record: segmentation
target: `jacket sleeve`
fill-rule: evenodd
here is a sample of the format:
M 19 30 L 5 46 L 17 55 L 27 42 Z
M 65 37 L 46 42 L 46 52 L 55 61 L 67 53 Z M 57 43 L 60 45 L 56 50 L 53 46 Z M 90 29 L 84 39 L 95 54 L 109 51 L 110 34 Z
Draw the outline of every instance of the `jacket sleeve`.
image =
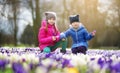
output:
M 69 36 L 70 36 L 69 28 L 68 30 L 62 33 L 60 33 L 60 39 L 67 38 Z
M 65 38 L 69 37 L 70 35 L 70 29 L 68 29 L 68 30 L 64 32 L 65 36 Z
M 94 36 L 93 37 L 91 33 L 89 33 L 85 28 L 84 30 L 84 34 L 85 38 L 87 41 L 91 40 Z
M 53 42 L 52 37 L 53 36 L 46 37 L 46 32 L 44 28 L 42 28 L 39 30 L 38 39 L 40 43 L 52 43 Z

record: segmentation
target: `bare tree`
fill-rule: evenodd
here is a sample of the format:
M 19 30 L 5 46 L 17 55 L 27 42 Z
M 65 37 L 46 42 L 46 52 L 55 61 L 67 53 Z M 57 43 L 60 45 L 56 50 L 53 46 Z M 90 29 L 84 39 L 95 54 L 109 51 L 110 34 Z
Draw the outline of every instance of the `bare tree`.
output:
M 33 23 L 33 27 L 35 40 L 34 42 L 37 47 L 38 43 L 38 39 L 37 41 L 38 36 L 37 38 L 38 33 L 41 21 L 40 14 L 40 0 L 34 0 L 36 1 L 30 0 L 29 3 L 29 7 L 30 5 L 32 15 Z M 35 6 L 34 7 L 34 5 L 35 5 Z
M 9 13 L 8 15 L 8 16 L 6 16 L 7 19 L 12 22 L 13 20 L 14 28 L 13 26 L 14 32 L 14 44 L 16 47 L 17 43 L 17 33 L 18 29 L 17 24 L 17 18 L 19 7 L 19 2 L 20 4 L 19 0 L 5 0 L 4 4 L 9 6 L 9 9 L 11 8 L 13 10 L 9 10 L 9 12 L 10 13 L 13 14 L 9 16 Z

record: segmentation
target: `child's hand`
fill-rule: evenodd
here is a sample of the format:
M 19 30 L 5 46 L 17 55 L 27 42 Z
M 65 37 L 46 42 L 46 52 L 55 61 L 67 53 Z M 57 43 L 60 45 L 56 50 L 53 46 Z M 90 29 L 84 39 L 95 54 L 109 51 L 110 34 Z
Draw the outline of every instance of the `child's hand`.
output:
M 56 36 L 52 36 L 52 40 L 55 41 L 56 40 Z
M 62 34 L 61 32 L 60 37 L 61 40 L 65 38 L 65 34 L 63 32 Z
M 95 37 L 96 31 L 96 30 L 95 30 L 91 33 L 93 37 L 94 35 Z

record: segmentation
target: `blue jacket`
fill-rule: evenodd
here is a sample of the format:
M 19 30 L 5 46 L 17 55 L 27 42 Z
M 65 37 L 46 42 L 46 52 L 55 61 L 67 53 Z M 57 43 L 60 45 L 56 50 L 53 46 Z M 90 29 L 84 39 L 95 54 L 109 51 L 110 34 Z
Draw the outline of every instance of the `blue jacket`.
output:
M 86 46 L 84 47 L 88 48 L 88 42 L 87 41 L 93 38 L 92 34 L 90 33 L 88 33 L 88 32 L 82 24 L 77 30 L 73 28 L 69 28 L 69 29 L 60 35 L 61 40 L 63 38 L 67 38 L 69 36 L 73 37 L 72 38 L 72 48 L 78 47 L 81 46 Z

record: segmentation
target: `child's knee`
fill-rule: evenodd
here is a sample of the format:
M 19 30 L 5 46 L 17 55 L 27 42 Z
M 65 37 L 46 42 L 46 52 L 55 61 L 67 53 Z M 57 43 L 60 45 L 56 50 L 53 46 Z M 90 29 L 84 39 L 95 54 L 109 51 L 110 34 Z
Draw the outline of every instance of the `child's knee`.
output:
M 72 48 L 71 50 L 73 54 L 77 54 L 77 49 L 76 48 Z

